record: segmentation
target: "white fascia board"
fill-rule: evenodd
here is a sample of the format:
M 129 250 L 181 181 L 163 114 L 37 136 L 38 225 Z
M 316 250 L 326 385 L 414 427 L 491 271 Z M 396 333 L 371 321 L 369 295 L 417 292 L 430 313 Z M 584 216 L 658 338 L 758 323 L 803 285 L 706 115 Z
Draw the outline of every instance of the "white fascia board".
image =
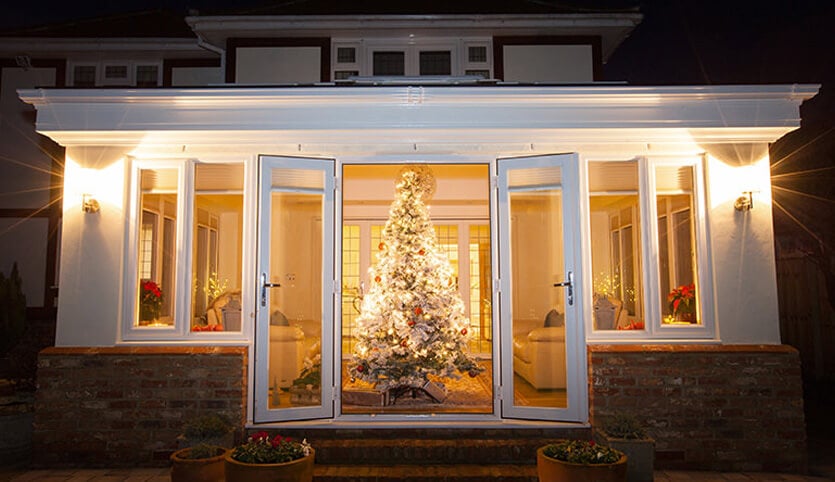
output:
M 0 40 L 0 55 L 24 55 L 37 56 L 61 54 L 65 55 L 92 54 L 99 56 L 103 53 L 124 52 L 146 56 L 150 54 L 164 54 L 168 56 L 181 56 L 186 55 L 190 57 L 212 55 L 199 47 L 197 38 L 48 38 L 8 37 Z
M 776 85 L 772 86 L 617 87 L 368 87 L 181 89 L 108 89 L 104 90 L 36 89 L 18 91 L 23 100 L 37 107 L 37 129 L 64 145 L 75 145 L 148 141 L 177 144 L 235 142 L 257 145 L 278 142 L 333 142 L 358 143 L 395 141 L 400 142 L 552 142 L 559 140 L 618 142 L 679 142 L 682 135 L 697 142 L 771 142 L 800 125 L 799 104 L 817 93 L 818 85 Z

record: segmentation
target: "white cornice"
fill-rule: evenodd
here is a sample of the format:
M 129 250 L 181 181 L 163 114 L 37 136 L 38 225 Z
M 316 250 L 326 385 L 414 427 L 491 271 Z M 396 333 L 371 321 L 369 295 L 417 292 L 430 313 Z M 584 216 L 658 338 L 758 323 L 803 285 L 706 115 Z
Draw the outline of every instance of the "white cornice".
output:
M 686 142 L 771 142 L 799 125 L 799 103 L 817 94 L 817 85 L 773 85 L 765 86 L 635 87 L 372 87 L 161 89 L 73 90 L 69 89 L 36 89 L 19 91 L 22 99 L 38 108 L 37 129 L 64 145 L 152 145 L 156 146 L 211 145 L 266 146 L 277 144 L 299 144 L 331 145 L 337 150 L 352 145 L 403 145 L 419 151 L 419 146 L 513 144 L 677 143 Z

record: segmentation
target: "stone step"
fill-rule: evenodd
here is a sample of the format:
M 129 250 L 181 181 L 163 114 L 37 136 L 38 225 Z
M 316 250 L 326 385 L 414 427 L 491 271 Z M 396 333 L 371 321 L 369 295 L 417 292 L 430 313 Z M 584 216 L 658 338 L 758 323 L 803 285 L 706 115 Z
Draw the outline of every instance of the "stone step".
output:
M 314 482 L 537 482 L 536 465 L 515 465 L 511 464 L 489 465 L 476 465 L 472 464 L 460 465 L 434 464 L 396 465 L 319 465 L 318 460 L 314 472 Z
M 469 465 L 526 465 L 535 464 L 535 453 L 537 448 L 557 439 L 568 438 L 590 438 L 590 429 L 581 427 L 562 427 L 545 429 L 461 429 L 439 428 L 434 430 L 418 429 L 401 429 L 301 430 L 281 430 L 282 435 L 298 439 L 305 438 L 317 449 L 316 465 L 362 465 L 387 466 L 432 464 L 446 466 L 460 464 Z
M 419 439 L 403 440 L 380 439 L 336 440 L 321 440 L 313 442 L 317 455 L 317 464 L 371 465 L 428 464 L 535 464 L 535 453 L 537 448 L 547 443 L 553 439 L 524 438 L 526 439 L 443 439 L 423 440 Z

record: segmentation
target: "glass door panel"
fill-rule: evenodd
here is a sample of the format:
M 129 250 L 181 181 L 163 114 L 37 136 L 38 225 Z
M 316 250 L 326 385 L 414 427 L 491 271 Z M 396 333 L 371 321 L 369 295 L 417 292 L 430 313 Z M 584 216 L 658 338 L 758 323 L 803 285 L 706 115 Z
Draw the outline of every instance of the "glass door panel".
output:
M 256 322 L 256 421 L 272 421 L 327 417 L 332 416 L 333 314 L 333 161 L 289 158 L 262 157 L 260 181 L 258 315 Z
M 578 407 L 583 403 L 579 372 L 581 347 L 579 311 L 577 307 L 579 279 L 575 235 L 579 231 L 577 211 L 577 157 L 572 155 L 499 160 L 499 223 L 502 345 L 502 412 L 505 417 L 563 420 L 578 420 L 583 412 Z

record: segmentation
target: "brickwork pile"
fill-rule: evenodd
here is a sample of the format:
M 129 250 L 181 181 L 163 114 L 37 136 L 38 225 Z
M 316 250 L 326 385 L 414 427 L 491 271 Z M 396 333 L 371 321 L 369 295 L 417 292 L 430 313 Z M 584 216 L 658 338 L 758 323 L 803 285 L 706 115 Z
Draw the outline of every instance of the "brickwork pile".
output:
M 805 472 L 807 467 L 805 426 L 801 372 L 798 351 L 783 345 L 589 345 L 590 408 L 593 424 L 618 411 L 636 416 L 656 440 L 656 468 L 732 471 Z
M 135 347 L 73 348 L 46 348 L 39 356 L 38 381 L 33 439 L 33 465 L 43 467 L 94 467 L 167 466 L 169 454 L 177 448 L 177 436 L 181 433 L 184 422 L 206 412 L 225 413 L 238 426 L 242 427 L 245 420 L 247 351 L 245 347 Z

